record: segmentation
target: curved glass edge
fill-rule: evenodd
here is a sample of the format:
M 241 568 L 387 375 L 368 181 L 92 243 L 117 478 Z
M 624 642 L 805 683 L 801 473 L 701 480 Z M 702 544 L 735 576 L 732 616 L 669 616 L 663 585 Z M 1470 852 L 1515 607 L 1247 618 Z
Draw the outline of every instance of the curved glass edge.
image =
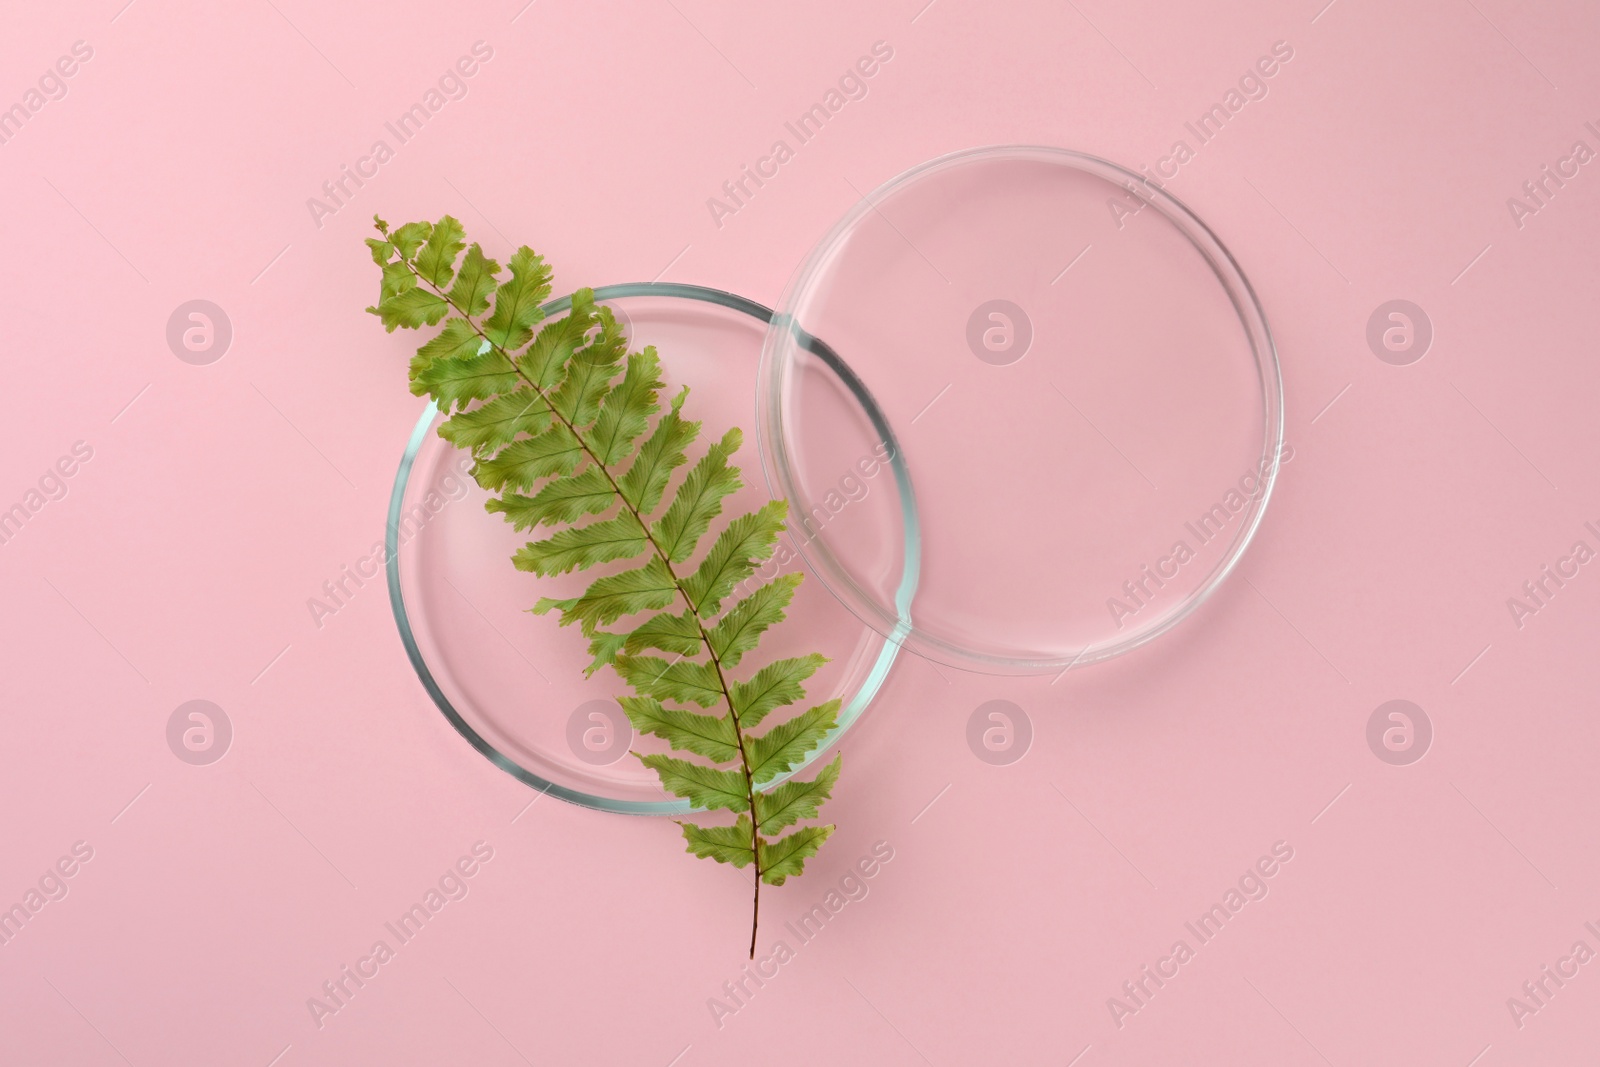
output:
M 442 691 L 427 664 L 412 630 L 400 581 L 398 539 L 404 496 L 414 462 L 438 414 L 437 405 L 430 400 L 411 434 L 399 464 L 389 502 L 385 533 L 385 571 L 390 603 L 406 653 L 425 690 L 447 720 L 472 747 L 502 771 L 543 793 L 579 806 L 607 812 L 636 815 L 679 815 L 703 810 L 685 800 L 631 801 L 591 794 L 546 780 L 500 752 L 464 719 Z M 884 415 L 853 371 L 821 341 L 810 337 L 809 342 L 845 382 L 863 406 L 873 424 L 896 447 L 892 463 L 906 521 L 905 569 L 899 598 L 908 606 L 916 585 L 920 546 L 917 534 L 915 502 L 908 473 Z M 723 306 L 770 324 L 773 310 L 736 294 L 687 283 L 617 283 L 592 290 L 597 301 L 630 297 L 675 297 Z M 898 654 L 900 642 L 883 634 L 885 642 L 867 676 L 851 700 L 841 708 L 835 725 L 805 762 L 773 780 L 768 788 L 806 769 L 837 742 L 874 700 Z M 540 309 L 546 316 L 570 309 L 570 294 L 545 303 Z
M 914 654 L 961 669 L 991 674 L 1038 674 L 1068 670 L 1113 658 L 1146 644 L 1189 617 L 1230 575 L 1257 532 L 1277 481 L 1284 433 L 1282 369 L 1263 307 L 1237 260 L 1211 229 L 1184 203 L 1137 172 L 1100 157 L 1064 148 L 1038 145 L 990 145 L 956 151 L 922 163 L 878 185 L 835 224 L 796 270 L 784 290 L 764 345 L 758 374 L 757 433 L 763 465 L 772 494 L 791 500 L 796 493 L 784 438 L 782 404 L 785 367 L 777 368 L 780 334 L 791 333 L 800 347 L 813 352 L 811 336 L 793 316 L 796 297 L 834 254 L 841 239 L 888 194 L 931 173 L 985 158 L 1031 158 L 1070 165 L 1127 189 L 1134 197 L 1152 205 L 1187 238 L 1217 277 L 1234 308 L 1249 342 L 1261 387 L 1264 424 L 1262 459 L 1269 461 L 1261 480 L 1264 488 L 1247 522 L 1241 524 L 1226 554 L 1182 606 L 1157 625 L 1121 641 L 1087 646 L 1069 658 L 1031 651 L 1004 657 L 983 653 L 916 631 L 909 608 L 916 581 L 897 589 L 893 618 L 850 577 L 820 538 L 798 549 L 814 573 L 856 617 L 894 644 L 901 644 Z M 907 473 L 901 500 L 912 500 L 907 527 L 908 548 L 915 522 L 914 498 Z M 896 475 L 898 482 L 904 466 L 897 448 Z M 857 395 L 869 403 L 870 394 L 862 383 Z

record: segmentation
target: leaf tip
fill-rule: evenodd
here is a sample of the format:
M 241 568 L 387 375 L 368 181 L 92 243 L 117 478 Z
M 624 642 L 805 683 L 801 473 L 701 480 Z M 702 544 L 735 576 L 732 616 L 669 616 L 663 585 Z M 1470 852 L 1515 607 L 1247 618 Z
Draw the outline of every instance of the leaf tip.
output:
M 546 597 L 542 597 L 531 610 L 533 614 L 544 615 L 552 610 L 559 609 L 564 610 L 575 603 L 575 599 L 569 599 L 563 600 Z

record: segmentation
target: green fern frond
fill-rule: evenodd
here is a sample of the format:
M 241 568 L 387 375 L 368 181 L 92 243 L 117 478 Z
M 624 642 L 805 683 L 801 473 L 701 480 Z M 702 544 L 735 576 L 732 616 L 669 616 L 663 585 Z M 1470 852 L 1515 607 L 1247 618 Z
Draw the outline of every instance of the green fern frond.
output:
M 634 352 L 613 314 L 584 289 L 573 294 L 569 313 L 546 323 L 541 309 L 551 295 L 551 269 L 526 245 L 510 256 L 507 277 L 449 215 L 435 223 L 375 224 L 380 236 L 365 241 L 382 273 L 378 303 L 369 309 L 388 330 L 436 328 L 410 361 L 411 392 L 431 397 L 446 418 L 439 435 L 474 456 L 473 477 L 494 495 L 485 504 L 520 530 L 553 527 L 549 535 L 530 540 L 512 556 L 516 568 L 546 577 L 626 561 L 631 565 L 596 579 L 576 598 L 538 600 L 533 613 L 557 612 L 561 626 L 576 624 L 589 640 L 587 675 L 609 665 L 635 693 L 619 700 L 637 732 L 665 740 L 674 752 L 638 755 L 667 791 L 706 811 L 734 814 L 732 823 L 680 822 L 688 853 L 756 870 L 753 957 L 762 884 L 779 885 L 800 874 L 835 827 L 811 824 L 838 781 L 840 756 L 807 781 L 785 778 L 817 749 L 838 721 L 839 701 L 827 701 L 759 730 L 768 717 L 805 699 L 805 681 L 827 661 L 819 654 L 773 661 L 752 671 L 743 663 L 769 628 L 783 621 L 802 575 L 782 575 L 755 588 L 722 613 L 724 603 L 772 554 L 785 526 L 788 507 L 780 500 L 726 521 L 708 548 L 701 545 L 743 480 L 732 460 L 743 440 L 733 428 L 689 462 L 702 425 L 681 415 L 689 390 L 681 389 L 663 408 L 661 363 L 653 347 Z

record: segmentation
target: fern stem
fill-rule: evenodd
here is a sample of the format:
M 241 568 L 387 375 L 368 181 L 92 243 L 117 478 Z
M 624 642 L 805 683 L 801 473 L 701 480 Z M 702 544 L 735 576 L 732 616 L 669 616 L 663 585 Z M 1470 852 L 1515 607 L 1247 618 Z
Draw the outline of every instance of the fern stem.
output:
M 413 262 L 396 246 L 397 257 L 417 280 L 431 289 L 513 368 L 518 377 L 530 387 L 551 412 L 573 436 L 593 464 L 606 478 L 617 498 L 638 522 L 694 620 L 715 671 L 734 731 L 751 819 L 751 846 L 755 880 L 751 939 L 749 957 L 754 958 L 759 920 L 759 902 L 763 871 L 761 865 L 759 827 L 755 799 L 756 791 L 737 711 L 723 665 L 710 640 L 710 635 L 682 581 L 675 572 L 666 552 L 656 540 L 645 515 L 628 501 L 615 477 L 590 446 L 579 429 L 558 410 L 544 390 L 532 380 L 503 348 L 489 339 L 480 325 L 441 288 L 419 272 Z

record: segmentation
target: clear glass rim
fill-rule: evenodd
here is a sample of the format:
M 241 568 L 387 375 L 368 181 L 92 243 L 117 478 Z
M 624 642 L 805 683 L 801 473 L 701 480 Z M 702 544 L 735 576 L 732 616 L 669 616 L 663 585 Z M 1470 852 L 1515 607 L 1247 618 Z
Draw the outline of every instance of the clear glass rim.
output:
M 796 304 L 805 297 L 859 222 L 894 192 L 936 173 L 973 163 L 1002 160 L 1030 160 L 1070 167 L 1116 184 L 1161 213 L 1200 253 L 1226 292 L 1249 342 L 1261 394 L 1263 422 L 1262 491 L 1247 522 L 1241 523 L 1226 551 L 1194 592 L 1161 622 L 1127 638 L 1088 645 L 1071 656 L 1024 648 L 1002 656 L 930 634 L 916 628 L 905 583 L 890 606 L 866 590 L 850 575 L 821 536 L 797 547 L 809 568 L 851 612 L 893 644 L 903 644 L 913 653 L 956 668 L 991 674 L 1037 674 L 1061 672 L 1119 656 L 1162 635 L 1195 612 L 1229 576 L 1257 532 L 1276 483 L 1283 440 L 1283 385 L 1275 344 L 1258 297 L 1232 253 L 1203 221 L 1181 201 L 1142 175 L 1103 158 L 1069 149 L 1037 145 L 992 145 L 961 150 L 924 162 L 879 185 L 851 208 L 814 247 L 786 284 L 763 345 L 757 388 L 756 437 L 770 492 L 786 499 L 801 499 L 786 439 L 783 402 L 794 350 L 811 351 L 811 336 L 796 319 Z M 920 544 L 920 533 L 915 533 L 914 493 L 909 485 L 902 488 L 902 499 L 907 502 L 907 541 Z M 863 383 L 857 393 L 870 411 L 881 411 Z M 918 567 L 908 558 L 908 572 Z
M 385 533 L 386 579 L 391 607 L 406 653 L 426 692 L 454 729 L 478 752 L 504 772 L 544 794 L 593 810 L 636 815 L 681 815 L 700 810 L 681 798 L 658 801 L 627 800 L 591 793 L 548 780 L 503 753 L 479 733 L 453 705 L 431 671 L 414 632 L 404 597 L 399 566 L 399 533 L 405 495 L 416 458 L 427 441 L 439 411 L 431 400 L 411 433 L 397 471 L 389 503 Z M 745 297 L 708 287 L 679 283 L 646 282 L 616 284 L 593 289 L 596 301 L 634 297 L 666 297 L 716 305 L 745 314 L 764 323 L 772 322 L 773 310 Z M 858 719 L 875 698 L 899 652 L 899 641 L 888 637 L 858 689 L 841 708 L 836 725 L 807 760 L 782 777 L 799 773 L 829 750 Z M 905 566 L 902 583 L 914 591 L 920 547 L 915 543 L 915 506 L 909 495 L 911 483 L 896 443 L 891 464 L 905 509 L 909 508 L 913 522 L 906 527 Z M 854 373 L 823 343 L 811 338 L 816 353 L 834 369 L 863 406 L 873 425 L 886 435 L 890 433 L 886 419 Z M 572 306 L 570 294 L 545 303 L 540 310 L 546 315 L 559 314 Z

